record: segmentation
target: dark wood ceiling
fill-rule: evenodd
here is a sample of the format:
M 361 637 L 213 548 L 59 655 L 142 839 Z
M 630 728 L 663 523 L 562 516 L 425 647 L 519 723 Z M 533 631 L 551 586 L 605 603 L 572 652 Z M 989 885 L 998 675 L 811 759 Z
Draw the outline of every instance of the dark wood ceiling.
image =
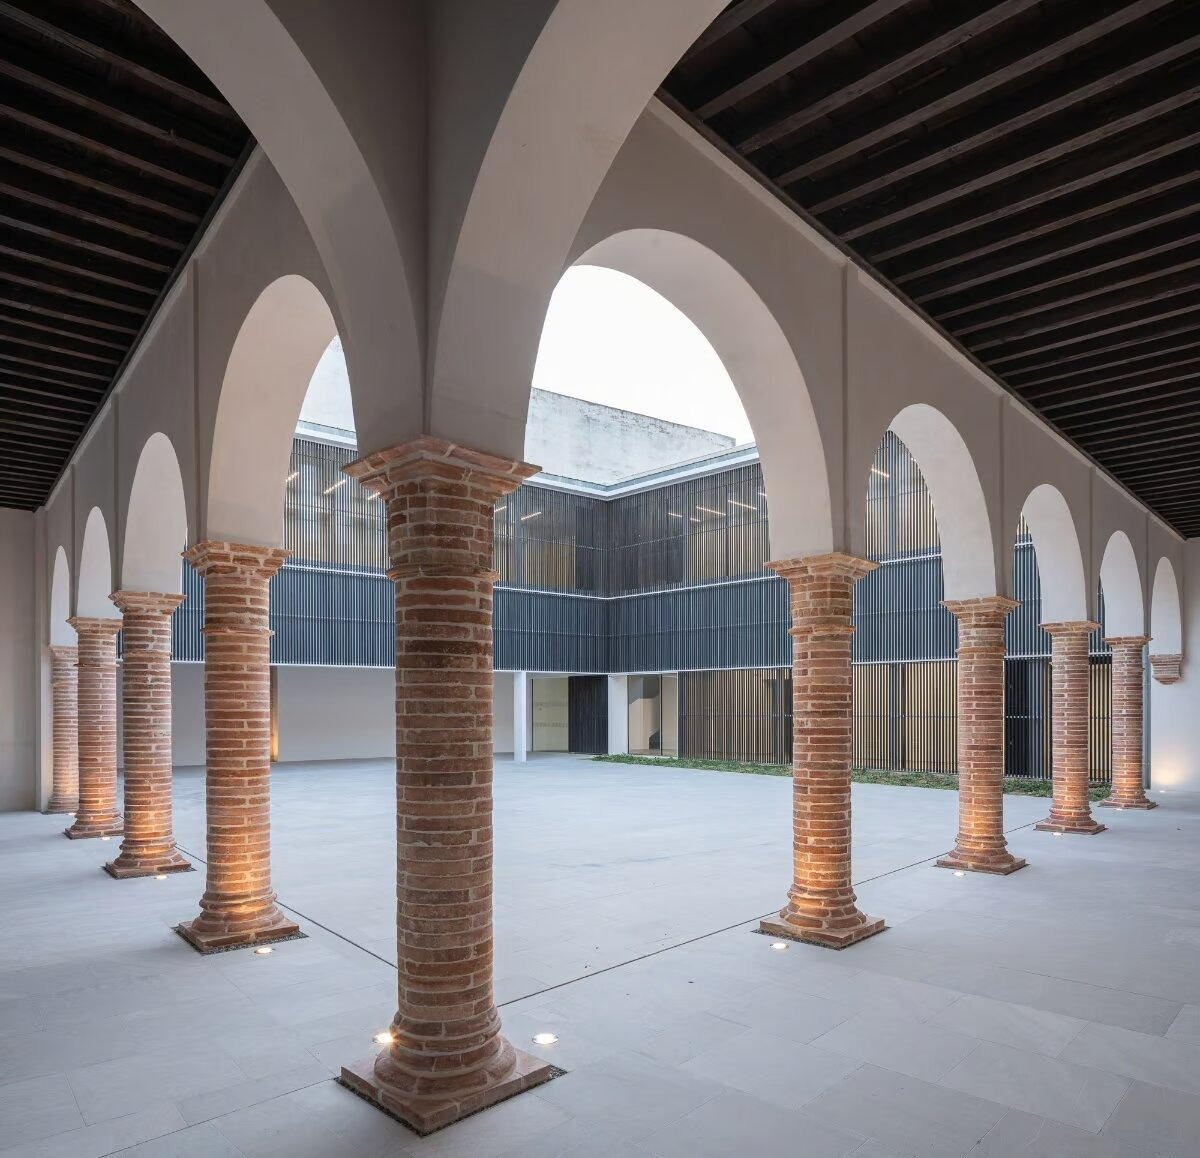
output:
M 667 96 L 929 315 L 968 352 L 1184 535 L 1200 535 L 1200 11 L 1197 0 L 736 0 L 680 61 L 663 88 Z
M 249 133 L 219 94 L 183 53 L 127 0 L 0 0 L 0 506 L 34 509 L 44 502 L 167 285 L 245 151 Z

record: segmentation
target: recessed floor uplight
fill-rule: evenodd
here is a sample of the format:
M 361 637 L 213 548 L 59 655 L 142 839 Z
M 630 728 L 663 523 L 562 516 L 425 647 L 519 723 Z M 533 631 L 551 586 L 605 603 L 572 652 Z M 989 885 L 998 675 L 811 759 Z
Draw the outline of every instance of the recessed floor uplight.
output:
M 788 949 L 788 945 L 787 942 L 781 941 L 776 941 L 771 944 L 771 949 L 777 951 L 784 951 Z
M 154 879 L 162 881 L 167 879 L 166 874 L 156 874 Z
M 557 1034 L 549 1032 L 541 1032 L 534 1035 L 532 1039 L 533 1043 L 538 1045 L 545 1046 L 555 1044 L 558 1040 Z
M 273 948 L 269 946 L 260 946 L 253 951 L 257 955 L 269 955 L 273 953 Z
M 101 837 L 102 842 L 103 841 L 108 841 L 112 838 L 111 837 L 107 835 L 105 835 Z
M 1062 837 L 1064 834 L 1061 832 L 1056 831 L 1052 835 L 1057 838 L 1058 837 Z
M 376 1044 L 381 1045 L 389 1044 L 394 1041 L 394 1036 L 389 1030 L 375 1034 L 373 1039 Z
M 961 870 L 954 870 L 954 876 L 960 878 L 965 877 L 965 872 Z

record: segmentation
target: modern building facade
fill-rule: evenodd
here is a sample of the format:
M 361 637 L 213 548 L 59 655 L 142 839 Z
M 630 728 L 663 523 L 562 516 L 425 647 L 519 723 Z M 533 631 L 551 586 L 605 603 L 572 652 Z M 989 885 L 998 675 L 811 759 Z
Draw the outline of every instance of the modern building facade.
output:
M 732 439 L 539 390 L 534 396 L 528 458 L 545 457 L 564 473 L 542 472 L 495 506 L 496 586 L 493 631 L 497 689 L 495 748 L 502 752 L 626 753 L 787 764 L 792 758 L 790 638 L 786 583 L 768 567 L 770 498 L 754 446 L 733 447 Z M 286 562 L 271 583 L 274 741 L 277 758 L 313 760 L 329 752 L 389 756 L 394 741 L 383 713 L 369 724 L 353 706 L 384 702 L 394 667 L 394 616 L 381 505 L 341 469 L 355 457 L 353 430 L 327 424 L 350 417 L 318 378 L 303 411 L 327 422 L 302 421 L 292 449 L 285 512 Z M 854 762 L 862 768 L 956 772 L 955 619 L 942 605 L 944 586 L 936 516 L 920 469 L 900 439 L 889 431 L 871 467 L 868 484 L 869 555 L 880 566 L 855 587 Z M 1017 609 L 1006 620 L 1006 767 L 1012 775 L 1047 777 L 1050 772 L 1050 638 L 1041 629 L 1037 557 L 1027 528 L 1016 527 L 1012 558 Z M 175 617 L 179 763 L 189 762 L 188 741 L 202 709 L 193 674 L 179 668 L 202 657 L 203 585 L 185 565 L 186 600 Z M 1102 782 L 1110 771 L 1110 658 L 1100 625 L 1090 638 L 1089 773 Z M 612 460 L 643 466 L 707 448 L 683 463 L 611 480 Z

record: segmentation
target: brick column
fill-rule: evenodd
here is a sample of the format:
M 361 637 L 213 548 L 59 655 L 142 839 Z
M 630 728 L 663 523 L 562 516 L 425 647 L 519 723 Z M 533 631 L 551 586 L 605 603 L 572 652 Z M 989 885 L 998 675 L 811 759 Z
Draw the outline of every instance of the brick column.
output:
M 277 907 L 270 879 L 270 731 L 269 581 L 288 555 L 285 550 L 204 540 L 183 554 L 204 580 L 204 598 L 206 762 L 207 872 L 200 916 L 177 927 L 178 933 L 202 953 L 299 937 L 299 927 Z
M 78 640 L 77 738 L 79 802 L 75 821 L 64 833 L 71 839 L 94 838 L 122 833 L 122 819 L 116 808 L 117 748 L 116 674 L 116 638 L 122 626 L 119 619 L 76 617 L 67 621 L 76 629 Z
M 345 469 L 387 502 L 390 572 L 396 587 L 398 1006 L 391 1028 L 392 1041 L 379 1054 L 342 1069 L 341 1082 L 422 1133 L 428 1133 L 550 1078 L 553 1068 L 514 1047 L 502 1035 L 493 997 L 492 869 L 492 665 L 493 507 L 499 497 L 512 491 L 537 469 L 427 437 L 363 458 Z
M 851 880 L 852 622 L 854 583 L 875 568 L 875 564 L 846 554 L 834 554 L 769 563 L 789 584 L 793 647 L 793 880 L 786 905 L 777 917 L 761 921 L 759 932 L 840 949 L 883 930 L 884 920 L 865 916 L 857 907 Z
M 171 616 L 184 597 L 177 594 L 146 593 L 120 590 L 110 597 L 123 614 L 122 645 L 122 701 L 124 769 L 124 837 L 118 857 L 104 866 L 109 874 L 119 879 L 191 870 L 191 864 L 176 850 L 172 828 Z
M 46 813 L 70 813 L 77 810 L 79 801 L 78 768 L 78 695 L 77 678 L 78 650 L 75 646 L 51 645 L 52 731 L 53 757 L 52 793 L 46 808 Z
M 1181 668 L 1182 658 L 1181 654 L 1152 654 L 1149 658 L 1152 677 L 1162 685 L 1171 685 L 1177 683 L 1181 677 Z
M 1105 638 L 1112 651 L 1112 689 L 1111 712 L 1112 750 L 1112 790 L 1109 797 L 1098 802 L 1101 806 L 1137 809 L 1151 809 L 1158 805 L 1146 797 L 1143 784 L 1143 685 L 1144 673 L 1143 650 L 1149 641 L 1146 636 Z
M 1098 625 L 1088 620 L 1041 625 L 1052 638 L 1052 805 L 1048 818 L 1035 826 L 1036 830 L 1091 835 L 1105 830 L 1091 815 L 1088 794 L 1089 671 L 1088 636 Z
M 959 829 L 954 850 L 936 862 L 941 868 L 1007 875 L 1025 866 L 1026 862 L 1008 852 L 1003 825 L 1003 783 L 1005 750 L 1004 667 L 1004 620 L 1017 603 L 1004 597 L 994 596 L 942 603 L 958 619 L 957 682 L 957 756 L 959 780 Z

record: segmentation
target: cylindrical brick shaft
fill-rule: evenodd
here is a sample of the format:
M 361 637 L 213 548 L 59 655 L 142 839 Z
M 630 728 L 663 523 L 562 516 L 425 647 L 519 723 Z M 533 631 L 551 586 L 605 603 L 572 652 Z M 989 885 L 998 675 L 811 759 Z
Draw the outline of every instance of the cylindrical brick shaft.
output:
M 1089 727 L 1089 669 L 1088 636 L 1098 625 L 1088 620 L 1041 625 L 1051 635 L 1052 711 L 1052 805 L 1048 818 L 1035 826 L 1036 830 L 1089 835 L 1103 831 L 1105 826 L 1092 819 L 1088 795 L 1089 783 L 1088 741 Z
M 552 1067 L 514 1048 L 502 1035 L 493 997 L 492 864 L 493 683 L 492 652 L 493 524 L 495 503 L 537 469 L 427 437 L 364 458 L 344 469 L 387 503 L 390 576 L 395 583 L 397 692 L 397 878 L 398 1008 L 391 1025 L 391 1041 L 381 1053 L 342 1069 L 342 1082 L 425 1134 L 550 1078 Z
M 78 772 L 79 802 L 74 823 L 64 833 L 73 839 L 109 836 L 122 833 L 122 819 L 116 808 L 117 758 L 116 639 L 122 625 L 120 619 L 76 617 L 69 620 L 78 636 Z
M 270 675 L 269 581 L 288 555 L 279 549 L 204 540 L 183 554 L 204 580 L 204 598 L 207 858 L 206 883 L 198 917 L 177 927 L 177 932 L 202 953 L 299 937 L 299 927 L 277 907 L 270 876 Z
M 857 907 L 851 878 L 852 640 L 853 589 L 856 581 L 874 569 L 875 564 L 849 555 L 835 554 L 769 563 L 789 584 L 793 647 L 793 879 L 786 906 L 777 917 L 761 921 L 759 932 L 841 949 L 884 929 L 884 920 L 866 916 Z
M 1102 806 L 1144 810 L 1156 807 L 1157 803 L 1146 798 L 1143 782 L 1143 709 L 1144 649 L 1149 640 L 1142 636 L 1105 638 L 1112 651 L 1111 741 L 1112 745 L 1112 790 L 1109 797 L 1098 802 Z
M 957 675 L 957 756 L 959 783 L 959 829 L 954 850 L 936 862 L 942 868 L 1007 875 L 1025 866 L 1026 861 L 1013 856 L 1007 849 L 1003 821 L 1003 783 L 1005 748 L 1004 665 L 1005 654 L 1004 621 L 1017 602 L 998 595 L 943 603 L 958 622 Z
M 75 646 L 51 645 L 52 730 L 53 758 L 52 793 L 46 808 L 46 813 L 70 813 L 76 811 L 79 802 L 78 767 L 78 707 L 77 684 L 78 651 Z
M 118 857 L 104 866 L 109 874 L 119 879 L 191 870 L 191 865 L 175 847 L 172 827 L 171 616 L 184 597 L 180 595 L 119 591 L 110 596 L 122 614 L 122 705 L 124 776 L 124 837 Z

